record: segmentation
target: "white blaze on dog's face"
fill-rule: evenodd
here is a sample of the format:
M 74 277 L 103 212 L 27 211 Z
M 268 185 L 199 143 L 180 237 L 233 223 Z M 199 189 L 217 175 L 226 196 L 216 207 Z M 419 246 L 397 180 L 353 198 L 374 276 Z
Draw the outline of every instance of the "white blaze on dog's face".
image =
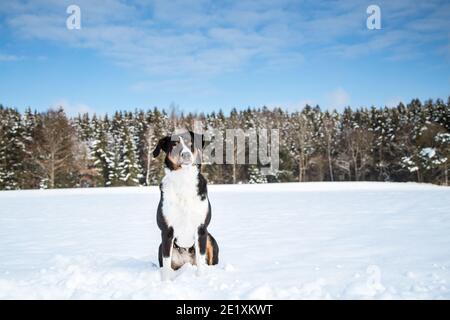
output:
M 179 139 L 181 147 L 181 150 L 178 157 L 180 162 L 180 164 L 182 167 L 187 166 L 191 166 L 194 162 L 194 156 L 190 149 L 187 145 L 183 138 L 180 135 Z M 188 144 L 193 144 L 190 142 L 188 142 Z
M 165 163 L 167 168 L 172 171 L 191 166 L 195 164 L 201 164 L 200 152 L 203 142 L 203 137 L 192 132 L 188 131 L 184 131 L 184 132 L 171 135 L 160 140 L 153 153 L 154 157 L 158 156 L 161 150 L 165 151 L 166 155 Z M 199 141 L 194 141 L 196 139 Z

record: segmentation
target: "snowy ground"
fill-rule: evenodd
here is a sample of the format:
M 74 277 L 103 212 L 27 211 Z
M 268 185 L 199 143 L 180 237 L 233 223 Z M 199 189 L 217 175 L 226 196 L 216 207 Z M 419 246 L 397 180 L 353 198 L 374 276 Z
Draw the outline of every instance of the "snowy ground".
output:
M 112 298 L 199 299 L 329 298 L 333 299 L 364 298 L 450 298 L 450 188 L 428 185 L 381 183 L 296 183 L 287 184 L 225 186 L 209 186 L 213 215 L 210 230 L 220 245 L 220 265 L 208 268 L 207 275 L 197 278 L 194 266 L 184 266 L 172 282 L 161 282 L 157 262 L 157 248 L 161 238 L 154 218 L 159 194 L 157 188 L 127 188 L 18 191 L 0 192 L 0 298 L 76 299 L 91 298 L 108 299 Z

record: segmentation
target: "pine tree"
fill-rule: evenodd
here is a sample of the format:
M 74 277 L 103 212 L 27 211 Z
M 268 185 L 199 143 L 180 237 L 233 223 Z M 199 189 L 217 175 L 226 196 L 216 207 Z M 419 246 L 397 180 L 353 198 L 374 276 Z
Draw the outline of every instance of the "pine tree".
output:
M 216 139 L 220 139 L 221 137 L 217 135 L 221 134 L 223 140 L 225 137 L 226 119 L 224 114 L 221 109 L 216 115 L 215 111 L 206 117 L 206 130 L 215 131 L 211 141 L 207 142 L 206 145 L 210 145 L 210 144 L 214 146 L 214 151 L 212 155 L 213 159 L 203 159 L 209 161 L 213 164 L 203 166 L 204 173 L 207 177 L 209 183 L 224 183 L 226 179 L 225 179 L 224 175 L 226 174 L 225 166 L 222 164 L 225 162 L 224 155 L 225 146 L 222 142 L 222 150 L 217 150 L 215 145 L 216 143 Z M 219 164 L 215 163 L 219 161 Z
M 252 184 L 267 183 L 267 179 L 265 175 L 262 175 L 260 169 L 255 165 L 250 165 L 249 168 L 248 172 L 249 174 L 249 183 Z
M 204 129 L 217 128 L 226 138 L 226 129 L 241 129 L 248 134 L 250 129 L 267 128 L 280 130 L 280 169 L 276 176 L 266 176 L 269 181 L 375 180 L 380 181 L 415 181 L 448 184 L 448 169 L 449 147 L 447 137 L 450 132 L 450 96 L 445 103 L 442 99 L 421 101 L 415 99 L 405 106 L 402 102 L 393 108 L 345 109 L 342 113 L 323 111 L 317 106 L 313 108 L 309 106 L 294 112 L 287 112 L 280 108 L 250 108 L 240 111 L 233 109 L 228 116 L 222 112 L 207 114 L 173 112 L 170 119 L 164 110 L 153 109 L 148 111 L 116 112 L 111 120 L 106 116 L 102 119 L 85 114 L 69 119 L 60 110 L 43 113 L 32 112 L 28 107 L 22 115 L 17 110 L 0 106 L 0 189 L 9 189 L 70 186 L 114 186 L 119 185 L 158 184 L 163 175 L 163 157 L 153 158 L 152 152 L 158 140 L 171 132 L 176 125 L 191 128 L 195 120 L 204 120 Z M 258 181 L 262 163 L 251 165 L 231 164 L 207 165 L 201 168 L 211 183 L 237 183 L 245 181 Z M 249 160 L 248 148 L 245 152 L 245 160 Z M 237 157 L 236 145 L 233 151 Z
M 92 120 L 92 138 L 89 143 L 90 147 L 90 153 L 89 155 L 92 163 L 92 167 L 96 173 L 94 177 L 94 184 L 102 186 L 110 186 L 112 182 L 111 182 L 110 178 L 112 173 L 112 161 L 110 157 L 108 141 L 108 134 L 107 129 L 106 122 L 102 121 L 95 116 L 94 116 Z
M 121 149 L 121 153 L 119 165 L 119 179 L 126 185 L 139 185 L 139 179 L 142 178 L 141 171 L 138 161 L 137 152 L 135 141 L 133 138 L 133 135 L 126 124 L 121 129 L 120 145 Z
M 24 140 L 25 136 L 20 113 L 16 110 L 8 108 L 4 109 L 0 104 L 0 189 L 4 189 L 9 190 L 21 188 L 21 181 L 24 176 L 25 142 Z
M 435 156 L 433 160 L 433 165 L 437 167 L 440 171 L 439 174 L 442 178 L 441 177 L 442 184 L 448 186 L 449 184 L 449 178 L 450 148 L 450 132 L 439 132 L 434 138 L 436 145 L 436 152 Z
M 151 112 L 147 113 L 147 118 L 148 128 L 146 134 L 146 148 L 145 173 L 146 185 L 156 185 L 160 183 L 160 181 L 164 174 L 164 170 L 163 155 L 156 158 L 153 158 L 152 153 L 158 142 L 158 141 L 169 133 L 168 129 L 169 125 L 169 119 L 166 113 L 160 111 L 156 108 Z

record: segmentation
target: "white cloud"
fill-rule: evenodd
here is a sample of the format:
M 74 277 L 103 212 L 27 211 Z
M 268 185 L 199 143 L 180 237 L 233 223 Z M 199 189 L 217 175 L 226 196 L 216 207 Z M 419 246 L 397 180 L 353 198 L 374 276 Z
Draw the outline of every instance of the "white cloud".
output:
M 42 55 L 34 56 L 36 57 L 24 56 L 21 55 L 21 56 L 9 54 L 0 53 L 0 62 L 10 62 L 28 60 L 41 61 L 45 61 L 47 60 L 47 56 Z
M 386 103 L 385 102 L 385 106 L 390 107 L 397 107 L 400 102 L 404 102 L 405 100 L 406 99 L 402 99 L 399 97 L 394 97 L 389 99 L 388 99 Z
M 283 64 L 285 54 L 291 63 L 293 54 L 286 54 L 292 44 L 287 35 L 274 33 L 270 26 L 279 23 L 268 9 L 259 10 L 257 15 L 253 6 L 236 12 L 234 7 L 225 5 L 224 10 L 212 10 L 216 5 L 210 1 L 155 1 L 149 5 L 144 5 L 139 1 L 125 5 L 117 0 L 109 0 L 107 3 L 81 0 L 76 3 L 81 9 L 82 29 L 69 31 L 64 27 L 67 16 L 64 10 L 65 2 L 57 3 L 42 2 L 40 7 L 49 9 L 45 11 L 36 10 L 39 6 L 32 7 L 27 3 L 10 9 L 6 20 L 9 27 L 20 37 L 55 41 L 73 46 L 93 49 L 110 58 L 120 65 L 139 68 L 150 74 L 167 75 L 210 75 L 237 70 L 257 57 L 264 64 Z M 237 13 L 251 16 L 253 23 L 247 27 L 232 24 Z M 255 28 L 264 23 L 264 28 L 259 31 Z
M 317 104 L 314 100 L 310 99 L 301 99 L 303 100 L 295 101 L 275 102 L 271 102 L 264 104 L 267 107 L 271 109 L 276 108 L 280 108 L 287 111 L 292 112 L 300 111 L 307 105 L 312 106 L 310 107 L 315 107 Z
M 89 105 L 82 103 L 72 103 L 70 102 L 66 99 L 60 99 L 55 102 L 51 104 L 50 108 L 55 109 L 62 107 L 67 115 L 70 116 L 76 116 L 79 114 L 88 113 L 93 114 L 95 113 L 93 107 L 92 109 Z
M 339 87 L 327 94 L 327 97 L 328 107 L 337 109 L 339 108 L 343 108 L 349 105 L 350 103 L 350 97 L 349 95 L 343 88 Z
M 37 1 L 0 2 L 0 12 L 5 13 L 6 23 L 18 37 L 53 41 L 71 46 L 93 49 L 120 65 L 140 69 L 151 75 L 180 76 L 209 76 L 242 69 L 257 61 L 259 68 L 300 64 L 311 55 L 324 55 L 328 58 L 338 56 L 351 58 L 380 52 L 395 59 L 402 59 L 419 55 L 427 43 L 445 38 L 450 30 L 446 13 L 450 8 L 449 4 L 433 1 L 412 4 L 407 0 L 391 1 L 380 0 L 378 4 L 382 11 L 383 29 L 379 31 L 369 31 L 365 28 L 366 4 L 356 1 L 308 4 L 308 9 L 302 10 L 301 4 L 290 0 L 271 1 L 267 0 L 253 1 L 244 0 L 220 3 L 210 0 L 157 0 L 149 2 L 138 0 L 127 2 L 116 0 L 97 1 L 87 0 L 77 0 L 77 4 L 81 9 L 82 29 L 70 31 L 65 28 L 65 8 L 74 1 L 41 0 Z
M 162 92 L 168 94 L 182 94 L 186 96 L 198 96 L 200 92 L 202 97 L 213 94 L 218 92 L 208 83 L 206 83 L 200 79 L 184 78 L 173 78 L 169 79 L 157 80 L 151 81 L 145 80 L 136 82 L 130 85 L 129 90 L 136 93 L 143 93 Z
M 17 61 L 22 59 L 23 58 L 15 55 L 5 54 L 0 53 L 0 62 L 6 62 L 13 61 Z

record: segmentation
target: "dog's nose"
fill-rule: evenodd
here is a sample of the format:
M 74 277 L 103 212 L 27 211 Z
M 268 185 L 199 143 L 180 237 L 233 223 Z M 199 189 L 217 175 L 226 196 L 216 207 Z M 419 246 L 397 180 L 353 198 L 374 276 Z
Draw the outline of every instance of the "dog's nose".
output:
M 183 152 L 181 155 L 182 159 L 185 161 L 190 161 L 191 159 L 191 154 L 188 152 Z

